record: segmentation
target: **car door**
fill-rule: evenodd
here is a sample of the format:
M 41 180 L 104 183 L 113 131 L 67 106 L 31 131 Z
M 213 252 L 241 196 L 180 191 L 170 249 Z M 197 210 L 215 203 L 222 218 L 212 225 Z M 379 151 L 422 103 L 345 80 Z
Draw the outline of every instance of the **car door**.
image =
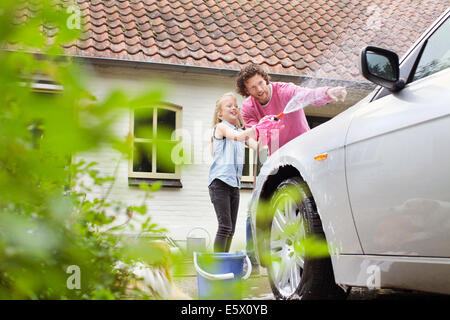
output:
M 349 128 L 346 145 L 346 174 L 349 198 L 353 215 L 364 254 L 396 255 L 438 257 L 450 257 L 450 67 L 450 18 L 444 22 L 420 43 L 421 53 L 413 56 L 416 61 L 403 61 L 413 66 L 407 85 L 402 91 L 386 95 L 360 108 L 356 112 Z

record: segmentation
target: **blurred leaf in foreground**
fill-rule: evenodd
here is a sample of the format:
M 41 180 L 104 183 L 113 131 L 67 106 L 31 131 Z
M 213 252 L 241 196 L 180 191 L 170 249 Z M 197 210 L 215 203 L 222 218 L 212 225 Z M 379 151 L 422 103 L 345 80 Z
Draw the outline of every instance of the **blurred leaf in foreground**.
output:
M 124 204 L 108 199 L 109 191 L 115 182 L 113 177 L 104 176 L 95 169 L 96 164 L 72 161 L 78 153 L 97 149 L 108 145 L 121 151 L 127 158 L 131 153 L 130 137 L 116 137 L 114 125 L 120 114 L 136 107 L 157 105 L 165 96 L 164 88 L 156 86 L 134 97 L 121 90 L 113 90 L 100 101 L 91 93 L 87 84 L 86 72 L 69 58 L 60 56 L 65 43 L 76 40 L 84 27 L 76 28 L 78 11 L 75 2 L 47 0 L 33 1 L 1 0 L 0 6 L 0 116 L 0 299 L 119 299 L 124 295 L 126 283 L 133 275 L 120 273 L 114 266 L 120 260 L 143 260 L 151 265 L 175 263 L 150 244 L 124 242 L 124 238 L 102 230 L 114 228 L 116 220 L 125 219 L 128 223 L 134 216 L 128 215 Z M 52 93 L 33 90 L 36 76 L 58 85 L 60 89 Z M 80 289 L 68 288 L 67 281 L 70 276 L 80 276 Z M 144 229 L 148 232 L 161 232 L 161 228 L 147 219 Z M 94 186 L 106 191 L 103 197 L 92 198 L 89 193 Z M 80 275 L 70 274 L 71 266 L 76 266 Z M 145 206 L 137 206 L 142 213 L 147 213 Z M 159 190 L 155 184 L 148 193 Z M 134 298 L 140 297 L 143 292 L 136 291 Z

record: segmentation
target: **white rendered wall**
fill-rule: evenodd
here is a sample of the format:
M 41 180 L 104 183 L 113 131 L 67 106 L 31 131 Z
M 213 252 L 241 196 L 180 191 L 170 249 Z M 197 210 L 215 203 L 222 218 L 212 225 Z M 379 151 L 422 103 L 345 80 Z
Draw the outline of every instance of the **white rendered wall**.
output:
M 169 235 L 175 240 L 185 240 L 189 231 L 196 227 L 205 228 L 209 233 L 213 242 L 217 227 L 217 222 L 213 207 L 210 201 L 207 184 L 209 167 L 208 156 L 210 151 L 209 142 L 209 135 L 216 99 L 224 93 L 230 91 L 234 92 L 234 77 L 204 75 L 164 71 L 117 67 L 97 66 L 91 67 L 90 88 L 92 93 L 101 99 L 112 89 L 119 88 L 132 92 L 137 92 L 143 89 L 148 82 L 154 80 L 167 82 L 170 88 L 166 101 L 182 107 L 182 129 L 186 130 L 192 141 L 184 135 L 184 147 L 191 150 L 191 160 L 194 164 L 181 168 L 181 178 L 182 188 L 163 188 L 155 194 L 153 198 L 146 201 L 149 213 L 154 221 L 169 231 Z M 128 205 L 141 205 L 144 193 L 136 187 L 128 186 L 128 160 L 124 159 L 119 162 L 120 154 L 112 148 L 106 147 L 96 152 L 87 152 L 78 156 L 84 160 L 99 162 L 97 168 L 106 175 L 113 175 L 115 167 L 119 165 L 114 186 L 109 196 L 110 199 L 119 200 Z M 248 202 L 251 195 L 251 190 L 241 190 L 240 207 L 232 250 L 245 249 L 245 224 Z M 130 132 L 130 112 L 125 112 L 117 123 L 115 129 L 117 134 L 124 137 Z M 102 197 L 106 190 L 94 190 L 90 196 Z M 240 105 L 243 98 L 235 94 Z M 206 236 L 200 230 L 197 236 Z M 117 224 L 125 220 L 125 215 Z

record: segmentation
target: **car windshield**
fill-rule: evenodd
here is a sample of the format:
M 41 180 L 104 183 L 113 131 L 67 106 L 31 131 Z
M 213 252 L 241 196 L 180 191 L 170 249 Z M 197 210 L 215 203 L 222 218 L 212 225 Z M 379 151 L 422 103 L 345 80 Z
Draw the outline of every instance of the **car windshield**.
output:
M 447 19 L 433 35 L 428 40 L 425 47 L 414 75 L 413 80 L 417 80 L 450 67 L 450 19 Z

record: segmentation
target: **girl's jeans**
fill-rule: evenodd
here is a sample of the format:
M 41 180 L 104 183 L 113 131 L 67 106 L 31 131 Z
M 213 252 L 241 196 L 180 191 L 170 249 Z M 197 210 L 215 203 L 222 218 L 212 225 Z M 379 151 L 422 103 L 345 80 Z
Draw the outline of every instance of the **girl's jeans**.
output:
M 215 179 L 209 186 L 209 194 L 214 207 L 218 222 L 218 228 L 215 239 L 214 246 L 214 252 L 228 252 L 230 248 L 233 235 L 234 235 L 237 217 L 238 213 L 240 193 L 238 187 L 232 187 L 219 179 Z

